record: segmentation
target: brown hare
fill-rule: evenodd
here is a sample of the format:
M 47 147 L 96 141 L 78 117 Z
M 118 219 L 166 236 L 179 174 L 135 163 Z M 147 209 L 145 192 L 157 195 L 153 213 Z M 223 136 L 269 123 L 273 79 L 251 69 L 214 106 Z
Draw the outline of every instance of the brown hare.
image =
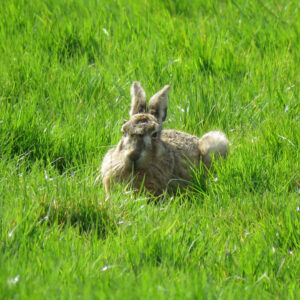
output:
M 163 123 L 166 119 L 167 111 L 167 96 L 170 86 L 168 85 L 151 97 L 147 109 L 146 104 L 146 95 L 144 90 L 139 82 L 134 82 L 131 88 L 131 94 L 132 100 L 130 114 L 130 120 L 125 123 L 122 127 L 123 136 L 115 148 L 110 149 L 104 157 L 101 169 L 101 174 L 106 193 L 109 194 L 111 185 L 115 182 L 126 182 L 130 181 L 134 189 L 139 189 L 143 187 L 152 194 L 156 196 L 160 195 L 166 190 L 170 192 L 174 192 L 180 187 L 187 187 L 192 180 L 191 167 L 203 163 L 206 168 L 210 168 L 212 161 L 211 155 L 226 157 L 229 147 L 229 143 L 225 135 L 219 131 L 212 131 L 207 133 L 201 138 L 176 130 L 162 130 Z

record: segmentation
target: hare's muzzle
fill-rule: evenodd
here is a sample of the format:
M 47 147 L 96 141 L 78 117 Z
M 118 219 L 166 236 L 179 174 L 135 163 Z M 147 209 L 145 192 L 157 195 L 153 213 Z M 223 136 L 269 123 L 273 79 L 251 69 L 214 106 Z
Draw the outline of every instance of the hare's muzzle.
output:
M 130 152 L 127 155 L 128 159 L 132 162 L 134 163 L 135 162 L 140 158 L 141 152 L 138 150 L 134 150 Z
M 124 147 L 126 160 L 127 166 L 131 168 L 132 166 L 137 167 L 138 167 L 140 162 L 142 161 L 143 153 L 145 149 L 144 141 L 143 140 L 143 136 L 137 135 L 133 135 L 124 139 Z

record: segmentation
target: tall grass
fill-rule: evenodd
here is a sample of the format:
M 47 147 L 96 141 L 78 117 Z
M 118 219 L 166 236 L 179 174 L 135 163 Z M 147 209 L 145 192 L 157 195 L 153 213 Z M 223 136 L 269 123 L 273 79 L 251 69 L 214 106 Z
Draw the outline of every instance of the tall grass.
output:
M 3 1 L 0 14 L 0 299 L 74 298 L 151 299 L 294 299 L 300 298 L 300 189 L 299 22 L 299 3 L 295 1 L 192 1 L 182 0 L 106 1 L 18 1 Z M 120 127 L 129 112 L 129 88 L 133 80 L 141 81 L 149 96 L 168 83 L 172 86 L 166 128 L 174 128 L 199 135 L 216 128 L 226 132 L 231 142 L 231 152 L 226 162 L 218 164 L 216 173 L 203 181 L 201 171 L 196 172 L 192 191 L 165 198 L 161 203 L 149 203 L 145 194 L 137 197 L 117 186 L 109 202 L 105 202 L 103 187 L 96 181 L 103 154 L 120 139 Z

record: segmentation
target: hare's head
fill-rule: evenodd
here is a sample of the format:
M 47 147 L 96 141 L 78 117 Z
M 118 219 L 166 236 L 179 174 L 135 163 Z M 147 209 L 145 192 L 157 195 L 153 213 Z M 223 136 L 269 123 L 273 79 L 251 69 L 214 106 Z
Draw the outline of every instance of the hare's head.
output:
M 142 169 L 147 167 L 147 166 L 159 153 L 162 146 L 160 141 L 160 137 L 162 129 L 162 125 L 166 118 L 167 112 L 167 94 L 170 87 L 169 84 L 150 98 L 148 108 L 146 105 L 146 95 L 144 90 L 139 82 L 134 82 L 131 88 L 131 96 L 132 98 L 130 114 L 130 120 L 125 123 L 122 127 L 123 136 L 117 149 L 124 154 L 125 163 L 128 168 Z

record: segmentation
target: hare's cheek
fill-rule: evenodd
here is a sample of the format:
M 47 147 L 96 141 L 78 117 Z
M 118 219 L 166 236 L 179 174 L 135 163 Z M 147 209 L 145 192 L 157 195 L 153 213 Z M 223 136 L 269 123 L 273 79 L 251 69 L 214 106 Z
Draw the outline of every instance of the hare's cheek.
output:
M 122 148 L 125 149 L 126 149 L 127 146 L 131 144 L 130 141 L 130 137 L 128 136 L 124 137 L 122 139 Z
M 155 144 L 154 142 L 153 148 L 153 152 L 156 156 L 157 157 L 161 157 L 163 156 L 165 152 L 165 148 L 162 145 L 162 144 L 156 142 Z

